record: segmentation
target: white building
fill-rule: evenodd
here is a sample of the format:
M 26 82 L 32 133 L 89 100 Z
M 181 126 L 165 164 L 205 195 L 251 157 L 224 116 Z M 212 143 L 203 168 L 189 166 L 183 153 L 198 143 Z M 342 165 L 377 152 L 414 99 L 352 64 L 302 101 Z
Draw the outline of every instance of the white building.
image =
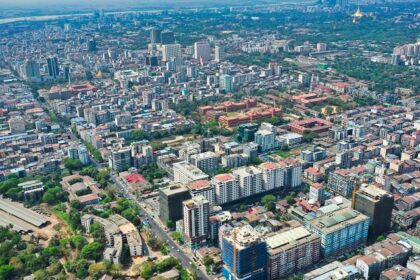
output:
M 233 92 L 234 88 L 233 81 L 233 77 L 229 75 L 224 74 L 220 76 L 219 83 L 219 88 L 225 92 L 226 93 Z
M 272 132 L 267 130 L 263 130 L 259 129 L 255 134 L 255 143 L 259 145 L 261 149 L 262 152 L 268 151 L 273 149 L 277 146 L 276 145 L 275 133 Z
M 79 145 L 78 150 L 78 154 L 79 160 L 84 164 L 82 165 L 86 165 L 90 163 L 89 153 L 88 150 L 85 145 Z
M 237 169 L 233 171 L 233 174 L 236 178 L 238 182 L 240 191 L 240 197 L 246 197 L 251 196 L 255 194 L 261 193 L 263 190 L 263 176 L 262 171 L 258 168 L 254 166 L 250 166 L 246 167 L 242 167 Z
M 214 185 L 210 184 L 211 183 L 207 180 L 198 180 L 200 181 L 195 181 L 188 184 L 187 187 L 190 191 L 190 193 L 192 197 L 201 196 L 205 197 L 209 202 L 211 206 L 216 204 L 215 195 L 215 190 Z
M 220 62 L 220 61 L 224 60 L 225 56 L 225 54 L 224 47 L 222 46 L 217 45 L 216 47 L 215 45 L 215 60 L 216 62 Z
M 203 59 L 201 60 L 206 61 L 210 60 L 211 56 L 211 52 L 209 43 L 207 42 L 196 42 L 194 45 L 194 58 L 198 60 Z
M 209 151 L 210 152 L 206 152 L 193 155 L 190 158 L 190 163 L 192 164 L 201 170 L 206 173 L 211 173 L 217 170 L 218 168 L 218 157 L 216 153 Z
M 216 199 L 217 204 L 224 204 L 239 199 L 239 187 L 236 178 L 231 174 L 221 174 L 214 176 L 213 179 L 212 178 L 211 183 L 214 187 Z
M 192 249 L 196 249 L 206 245 L 209 233 L 209 220 L 210 212 L 209 201 L 202 196 L 196 196 L 189 200 L 183 201 L 183 210 L 184 232 L 184 237 L 185 241 Z
M 208 175 L 206 174 L 198 168 L 193 165 L 192 165 L 185 161 L 181 161 L 173 164 L 174 177 L 174 181 L 186 184 L 195 181 L 208 179 Z
M 301 185 L 302 181 L 302 164 L 297 160 L 293 158 L 287 158 L 279 162 L 279 163 L 285 170 L 284 184 L 286 187 L 293 188 L 298 187 Z
M 166 61 L 170 61 L 171 58 L 179 59 L 182 55 L 181 50 L 181 45 L 179 44 L 170 44 L 166 45 L 162 45 L 162 60 L 166 62 Z
M 279 188 L 284 186 L 284 181 L 285 171 L 280 164 L 271 162 L 267 162 L 263 163 L 259 166 L 262 171 L 264 188 L 265 191 L 270 190 L 277 188 Z

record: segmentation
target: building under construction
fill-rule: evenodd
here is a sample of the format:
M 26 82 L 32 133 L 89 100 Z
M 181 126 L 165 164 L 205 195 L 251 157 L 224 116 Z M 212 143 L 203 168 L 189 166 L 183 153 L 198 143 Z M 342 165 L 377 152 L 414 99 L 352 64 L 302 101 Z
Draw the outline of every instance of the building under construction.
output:
M 222 258 L 224 263 L 223 272 L 224 275 L 227 280 L 243 280 L 247 279 L 251 280 L 266 280 L 266 274 L 267 247 L 265 241 L 261 239 L 261 235 L 249 225 L 247 225 L 242 227 L 234 229 L 223 237 L 223 243 Z

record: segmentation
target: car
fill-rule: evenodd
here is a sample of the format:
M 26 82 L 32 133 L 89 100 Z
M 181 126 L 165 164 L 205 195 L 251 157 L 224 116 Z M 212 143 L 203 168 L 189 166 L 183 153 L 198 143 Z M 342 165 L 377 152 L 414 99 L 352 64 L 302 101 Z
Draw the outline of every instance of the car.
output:
M 179 248 L 178 250 L 177 248 L 177 252 L 180 252 Z
M 173 249 L 176 247 L 172 246 L 170 247 Z

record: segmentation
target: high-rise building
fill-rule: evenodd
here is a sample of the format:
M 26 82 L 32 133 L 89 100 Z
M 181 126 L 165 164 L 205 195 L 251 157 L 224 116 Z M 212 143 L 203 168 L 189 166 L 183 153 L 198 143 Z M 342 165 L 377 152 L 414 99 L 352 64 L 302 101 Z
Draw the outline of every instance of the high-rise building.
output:
M 222 251 L 223 269 L 222 271 L 225 278 L 229 280 L 249 279 L 256 280 L 266 280 L 267 247 L 266 242 L 261 237 L 260 233 L 259 233 L 249 225 L 246 225 L 239 228 L 235 228 L 222 237 Z
M 211 181 L 211 184 L 214 186 L 216 199 L 217 204 L 221 205 L 239 199 L 240 195 L 239 192 L 239 187 L 236 178 L 231 174 L 221 174 L 214 176 Z
M 97 50 L 97 46 L 96 41 L 95 39 L 90 39 L 87 44 L 88 50 L 89 52 L 93 52 Z
M 157 66 L 158 64 L 158 57 L 156 56 L 151 55 L 153 56 L 146 56 L 146 65 L 150 66 L 154 67 L 152 66 Z
M 78 148 L 74 146 L 70 146 L 67 151 L 67 156 L 72 159 L 74 160 L 79 159 Z
M 319 183 L 314 183 L 310 185 L 309 198 L 309 199 L 319 202 L 322 206 L 325 200 L 325 193 L 324 186 Z
M 219 86 L 220 90 L 222 90 L 226 93 L 228 93 L 233 92 L 234 88 L 233 81 L 233 77 L 229 75 L 225 74 L 224 74 L 220 76 L 219 81 Z
M 174 180 L 176 182 L 184 183 L 186 184 L 194 181 L 203 180 L 207 180 L 209 176 L 195 166 L 185 161 L 180 161 L 182 162 L 177 162 L 173 164 Z
M 156 44 L 161 43 L 161 31 L 162 33 L 161 29 L 156 28 L 152 28 L 154 29 L 151 29 L 150 35 L 150 39 L 152 44 Z
M 129 148 L 125 148 L 117 150 L 112 150 L 109 159 L 109 167 L 114 170 L 118 172 L 120 172 L 126 170 L 131 167 L 132 158 L 131 155 L 131 149 Z
M 50 77 L 57 78 L 59 75 L 59 67 L 58 60 L 56 56 L 52 56 L 47 58 L 47 64 L 48 74 Z
M 255 138 L 254 142 L 259 145 L 261 151 L 264 152 L 274 149 L 277 145 L 276 144 L 276 137 L 275 139 L 276 134 L 274 132 L 260 129 L 256 132 L 254 136 Z
M 373 240 L 374 239 L 383 233 L 385 233 L 389 230 L 391 223 L 392 211 L 394 204 L 394 199 L 392 195 L 388 192 L 373 185 L 369 185 L 369 186 L 360 190 L 356 192 L 355 200 L 355 204 L 354 206 L 356 210 L 366 215 L 370 218 L 369 233 L 369 239 Z
M 190 158 L 190 163 L 197 167 L 198 168 L 202 171 L 208 174 L 213 172 L 217 170 L 218 168 L 218 155 L 213 152 L 210 151 L 206 152 L 193 155 Z
M 291 188 L 295 188 L 300 186 L 302 182 L 302 164 L 297 160 L 293 158 L 286 158 L 279 162 L 281 164 L 285 171 L 284 183 L 285 187 Z
M 316 47 L 318 52 L 326 51 L 327 49 L 327 45 L 324 43 L 317 43 Z
M 29 79 L 39 78 L 40 76 L 40 64 L 35 61 L 31 60 L 27 60 L 24 65 L 24 74 L 25 78 L 31 80 Z
M 248 167 L 243 167 L 236 169 L 232 172 L 238 182 L 241 197 L 246 197 L 251 196 L 255 194 L 261 193 L 263 190 L 263 175 L 262 171 L 258 168 L 254 166 L 246 166 Z
M 184 232 L 184 239 L 187 245 L 191 247 L 191 249 L 196 249 L 206 245 L 209 237 L 209 220 L 210 212 L 209 201 L 205 197 L 201 196 L 196 196 L 191 199 L 183 201 L 183 210 Z
M 321 215 L 306 222 L 306 227 L 314 233 L 318 234 L 321 238 L 321 252 L 324 257 L 336 256 L 356 249 L 365 245 L 368 237 L 369 223 L 369 217 L 357 211 L 350 208 L 342 208 L 336 207 L 325 214 Z
M 268 251 L 267 278 L 271 280 L 280 279 L 284 279 L 288 276 L 304 269 L 318 262 L 320 258 L 321 240 L 317 234 L 312 233 L 302 226 L 298 226 L 284 231 L 274 233 L 268 237 L 264 238 L 267 244 Z
M 179 44 L 168 44 L 162 46 L 162 60 L 166 62 L 166 61 L 170 61 L 172 57 L 173 58 L 177 59 L 181 58 L 182 54 L 181 53 L 181 45 Z
M 215 47 L 215 60 L 216 62 L 220 62 L 224 60 L 225 56 L 225 51 L 223 46 L 217 45 Z
M 79 145 L 78 150 L 78 156 L 80 161 L 85 165 L 89 164 L 90 162 L 89 154 L 88 150 L 85 145 Z
M 160 43 L 163 44 L 173 44 L 175 43 L 175 39 L 174 32 L 172 31 L 166 30 L 161 32 L 161 39 Z
M 198 60 L 208 61 L 211 57 L 211 53 L 210 46 L 208 42 L 196 42 L 194 45 L 194 58 Z
M 198 196 L 202 196 L 206 198 L 209 202 L 210 205 L 214 205 L 216 204 L 215 197 L 215 193 L 214 186 L 207 180 L 202 180 L 198 181 L 192 182 L 187 185 L 187 187 L 190 191 L 191 196 L 193 197 Z
M 263 163 L 259 166 L 262 171 L 263 176 L 263 183 L 264 189 L 265 191 L 270 190 L 277 188 L 283 187 L 284 185 L 284 178 L 285 172 L 283 168 L 282 168 L 280 164 L 272 162 L 267 162 Z
M 183 186 L 179 185 L 171 185 L 165 188 L 159 189 L 159 215 L 161 220 L 165 223 L 169 221 L 175 222 L 183 218 L 183 201 L 190 199 L 191 197 L 189 189 Z
M 12 134 L 24 133 L 26 130 L 26 124 L 24 118 L 20 116 L 13 116 L 15 117 L 11 117 L 8 122 L 10 131 L 11 135 Z

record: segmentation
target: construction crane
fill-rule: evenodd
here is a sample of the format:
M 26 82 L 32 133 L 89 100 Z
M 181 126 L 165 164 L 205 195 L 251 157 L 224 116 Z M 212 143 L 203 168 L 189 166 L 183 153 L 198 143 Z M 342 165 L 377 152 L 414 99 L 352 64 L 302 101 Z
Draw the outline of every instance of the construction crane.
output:
M 237 237 L 236 228 L 234 228 L 233 233 L 233 265 L 234 275 L 236 279 L 237 277 L 237 255 L 236 257 L 237 251 L 237 246 L 236 241 L 237 243 Z

